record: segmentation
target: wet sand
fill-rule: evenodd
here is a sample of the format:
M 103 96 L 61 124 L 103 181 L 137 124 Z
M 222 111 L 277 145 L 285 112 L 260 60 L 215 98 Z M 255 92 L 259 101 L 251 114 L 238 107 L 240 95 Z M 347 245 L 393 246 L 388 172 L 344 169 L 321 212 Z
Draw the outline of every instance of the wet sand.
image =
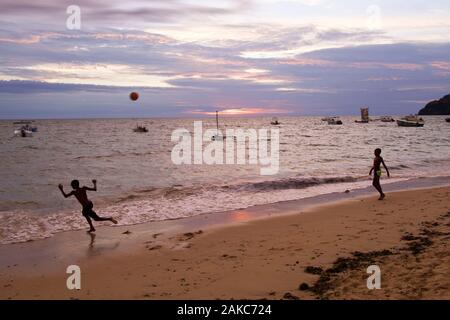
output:
M 326 205 L 295 210 L 291 205 L 284 215 L 249 221 L 246 211 L 235 211 L 234 223 L 203 229 L 194 224 L 187 229 L 150 230 L 144 226 L 112 228 L 106 233 L 101 227 L 94 238 L 81 231 L 62 234 L 49 239 L 2 248 L 2 261 L 0 277 L 0 299 L 264 299 L 315 299 L 320 298 L 343 299 L 450 299 L 450 257 L 447 253 L 450 245 L 450 186 L 431 189 L 415 190 L 390 193 L 385 201 L 378 201 L 374 194 L 360 198 L 354 198 Z M 81 290 L 67 290 L 65 269 L 70 263 L 81 266 Z M 382 270 L 381 290 L 368 290 L 366 286 L 366 267 L 376 263 Z

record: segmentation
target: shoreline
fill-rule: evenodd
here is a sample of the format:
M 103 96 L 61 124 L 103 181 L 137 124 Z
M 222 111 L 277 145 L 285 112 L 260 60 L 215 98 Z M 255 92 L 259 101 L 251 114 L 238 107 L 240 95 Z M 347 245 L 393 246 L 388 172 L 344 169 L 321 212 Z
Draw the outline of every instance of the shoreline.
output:
M 298 210 L 302 210 L 317 206 L 346 200 L 369 195 L 375 192 L 368 179 L 366 187 L 359 187 L 347 190 L 348 185 L 345 183 L 337 183 L 335 187 L 340 186 L 342 191 L 336 191 L 309 196 L 300 199 L 288 200 L 265 204 L 253 205 L 243 208 L 197 214 L 193 216 L 162 220 L 143 222 L 113 226 L 106 223 L 96 223 L 96 228 L 109 236 L 118 235 L 114 230 L 118 228 L 123 229 L 136 229 L 139 233 L 146 229 L 155 230 L 155 232 L 164 232 L 171 229 L 180 229 L 180 232 L 193 227 L 206 228 L 228 225 L 238 222 L 255 220 L 278 215 L 282 212 L 282 214 L 291 214 Z M 450 176 L 437 176 L 426 178 L 421 177 L 402 180 L 391 179 L 395 182 L 385 179 L 383 185 L 384 191 L 389 192 L 418 189 L 431 188 L 450 185 Z M 56 237 L 69 238 L 68 234 L 73 233 L 78 233 L 85 230 L 85 228 L 70 230 L 63 230 L 55 232 L 48 236 L 41 238 L 8 242 L 0 244 L 0 253 L 3 247 L 20 244 L 32 243 L 38 241 L 44 241 Z M 0 269 L 3 261 L 0 254 Z
M 298 286 L 304 282 L 313 287 L 318 276 L 305 273 L 304 269 L 309 266 L 331 266 L 337 257 L 348 257 L 353 251 L 368 252 L 379 250 L 390 250 L 399 246 L 405 233 L 418 234 L 422 223 L 436 220 L 450 210 L 450 187 L 438 187 L 389 193 L 387 201 L 378 202 L 373 194 L 349 197 L 324 204 L 300 208 L 291 203 L 266 208 L 266 217 L 259 219 L 249 219 L 249 215 L 241 211 L 235 211 L 237 219 L 233 223 L 211 225 L 210 221 L 204 222 L 209 228 L 201 227 L 191 221 L 176 221 L 162 233 L 154 226 L 138 225 L 131 227 L 99 228 L 99 232 L 93 239 L 82 231 L 62 233 L 48 239 L 0 247 L 1 265 L 0 286 L 4 288 L 0 294 L 1 299 L 21 299 L 25 298 L 42 299 L 94 298 L 105 299 L 216 299 L 261 299 L 281 299 L 288 292 L 303 299 L 316 299 L 316 295 L 309 291 L 298 291 Z M 65 267 L 70 264 L 79 264 L 87 280 L 82 281 L 88 289 L 74 292 L 65 288 Z M 112 290 L 115 285 L 125 290 L 116 291 Z M 344 292 L 331 298 L 345 297 Z M 406 208 L 412 202 L 416 203 L 412 208 Z M 263 208 L 254 208 L 260 214 Z M 117 283 L 113 285 L 110 279 L 116 279 Z M 359 273 L 356 280 L 365 275 Z M 123 235 L 129 229 L 131 233 Z

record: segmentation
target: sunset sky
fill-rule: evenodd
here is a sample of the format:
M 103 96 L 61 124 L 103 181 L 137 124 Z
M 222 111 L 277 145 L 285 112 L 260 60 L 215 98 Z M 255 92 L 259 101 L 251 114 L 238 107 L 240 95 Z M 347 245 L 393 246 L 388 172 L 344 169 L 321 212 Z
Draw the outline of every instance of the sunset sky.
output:
M 389 0 L 391 1 L 321 0 L 234 0 L 227 1 L 167 0 L 144 1 L 90 0 L 50 1 L 0 0 L 0 118 L 55 118 L 172 116 L 177 117 L 210 116 L 215 109 L 230 115 L 335 115 L 357 114 L 361 106 L 369 106 L 372 114 L 402 114 L 415 113 L 429 101 L 450 93 L 450 1 Z M 73 4 L 81 7 L 81 30 L 70 30 L 66 28 L 67 7 Z M 141 98 L 132 103 L 127 96 L 130 91 L 138 91 Z

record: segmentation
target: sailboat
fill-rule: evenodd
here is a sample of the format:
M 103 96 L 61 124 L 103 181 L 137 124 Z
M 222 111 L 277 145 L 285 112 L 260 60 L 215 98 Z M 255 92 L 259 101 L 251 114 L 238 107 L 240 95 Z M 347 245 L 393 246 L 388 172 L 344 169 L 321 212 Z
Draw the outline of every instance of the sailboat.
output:
M 361 113 L 361 120 L 355 120 L 356 123 L 369 123 L 370 119 L 369 118 L 369 108 L 362 108 L 360 109 Z
M 212 141 L 222 141 L 226 139 L 226 136 L 221 134 L 219 130 L 219 124 L 218 115 L 218 111 L 216 111 L 216 126 L 217 130 L 216 134 L 211 137 Z

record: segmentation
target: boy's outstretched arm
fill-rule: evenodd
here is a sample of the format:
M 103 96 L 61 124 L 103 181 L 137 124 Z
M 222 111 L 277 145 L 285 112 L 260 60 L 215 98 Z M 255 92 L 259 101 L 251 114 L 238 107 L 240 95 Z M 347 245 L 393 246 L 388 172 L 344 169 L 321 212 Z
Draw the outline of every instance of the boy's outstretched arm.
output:
M 92 180 L 93 186 L 94 184 L 93 188 L 87 187 L 83 187 L 87 190 L 92 191 L 97 191 L 97 182 L 94 178 L 94 180 Z
M 63 185 L 61 184 L 59 184 L 58 187 L 60 190 L 62 194 L 65 198 L 67 198 L 73 195 L 73 191 L 67 194 L 65 193 L 63 189 Z
M 390 173 L 383 159 L 382 162 L 382 163 L 387 173 L 387 176 L 390 177 Z

